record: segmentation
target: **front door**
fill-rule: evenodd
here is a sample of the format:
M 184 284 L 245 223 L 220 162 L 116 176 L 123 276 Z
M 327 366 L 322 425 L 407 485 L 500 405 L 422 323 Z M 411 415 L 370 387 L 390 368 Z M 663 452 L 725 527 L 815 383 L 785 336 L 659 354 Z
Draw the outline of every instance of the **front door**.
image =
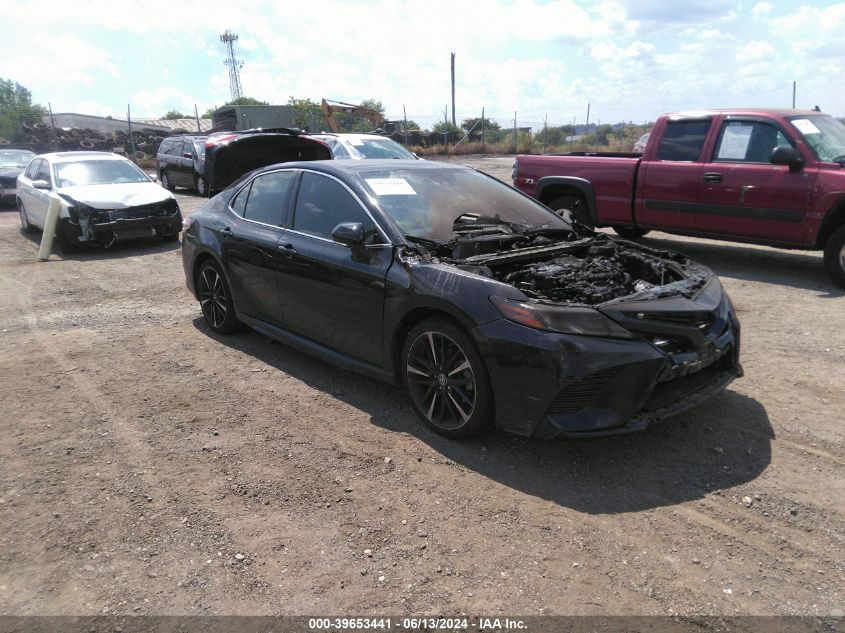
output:
M 381 234 L 357 197 L 339 181 L 327 175 L 306 171 L 302 175 L 290 227 L 282 239 L 281 249 L 288 256 L 279 274 L 280 295 L 285 312 L 285 327 L 292 332 L 353 357 L 379 365 L 383 364 L 382 343 L 383 316 L 386 274 L 391 263 L 393 248 Z M 359 222 L 363 224 L 369 245 L 356 254 L 351 248 L 333 241 L 331 235 L 335 227 L 342 222 Z
M 704 172 L 711 175 L 711 181 L 703 183 L 699 211 L 700 228 L 708 233 L 729 236 L 749 236 L 767 240 L 802 243 L 805 231 L 805 217 L 810 205 L 810 198 L 815 172 L 804 169 L 792 170 L 787 166 L 770 164 L 771 153 L 776 147 L 792 145 L 784 131 L 770 121 L 732 118 L 722 122 L 717 143 L 710 159 L 705 165 Z

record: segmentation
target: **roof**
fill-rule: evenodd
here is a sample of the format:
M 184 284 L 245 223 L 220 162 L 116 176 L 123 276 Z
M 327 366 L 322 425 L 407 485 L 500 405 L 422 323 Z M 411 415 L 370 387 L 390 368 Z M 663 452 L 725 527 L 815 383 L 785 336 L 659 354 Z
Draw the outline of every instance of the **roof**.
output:
M 390 159 L 371 159 L 369 160 L 334 160 L 302 161 L 283 163 L 286 168 L 309 169 L 317 169 L 338 176 L 358 175 L 367 173 L 394 170 L 412 170 L 416 171 L 427 170 L 470 170 L 470 168 L 459 164 L 433 161 Z
M 197 122 L 196 118 L 180 118 L 178 119 L 133 119 L 133 124 L 163 127 L 171 131 L 178 129 L 182 129 L 189 133 L 197 134 L 211 132 L 213 123 L 211 119 L 200 119 L 200 132 L 197 132 Z
M 340 138 L 356 138 L 372 140 L 392 140 L 387 137 L 375 134 L 357 133 L 352 133 L 314 132 L 309 135 L 317 137 L 324 136 L 328 136 Z
M 673 112 L 667 113 L 666 117 L 684 117 L 697 118 L 722 114 L 735 115 L 755 115 L 766 114 L 780 117 L 824 115 L 824 113 L 815 110 L 811 110 L 780 108 L 768 108 L 747 107 L 743 108 L 698 109 Z
M 58 152 L 41 154 L 37 157 L 47 159 L 54 163 L 70 162 L 87 159 L 98 160 L 129 160 L 112 152 L 84 151 L 70 151 L 68 152 Z

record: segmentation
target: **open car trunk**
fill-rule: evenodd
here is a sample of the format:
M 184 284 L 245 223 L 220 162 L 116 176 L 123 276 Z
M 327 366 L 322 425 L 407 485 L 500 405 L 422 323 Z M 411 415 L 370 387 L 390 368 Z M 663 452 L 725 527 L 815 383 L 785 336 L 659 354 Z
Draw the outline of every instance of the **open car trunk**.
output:
M 205 178 L 211 195 L 220 192 L 243 175 L 261 167 L 278 163 L 294 161 L 327 160 L 332 158 L 331 151 L 327 145 L 313 138 L 290 133 L 264 132 L 250 132 L 248 133 L 234 133 L 230 136 L 210 137 L 206 144 Z

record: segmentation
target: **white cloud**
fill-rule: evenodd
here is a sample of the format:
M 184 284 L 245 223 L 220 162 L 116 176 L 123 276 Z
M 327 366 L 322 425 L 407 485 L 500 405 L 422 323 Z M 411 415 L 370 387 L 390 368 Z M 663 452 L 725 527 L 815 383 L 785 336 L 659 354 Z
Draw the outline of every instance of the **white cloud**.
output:
M 769 2 L 759 2 L 753 6 L 752 11 L 752 16 L 755 18 L 759 18 L 768 15 L 772 11 L 773 7 Z
M 130 96 L 134 116 L 141 118 L 154 118 L 170 110 L 176 110 L 186 113 L 193 113 L 195 100 L 178 88 L 171 86 L 161 86 L 151 90 L 141 89 Z
M 768 60 L 773 62 L 778 53 L 768 42 L 762 41 L 752 41 L 738 48 L 735 54 L 735 58 L 737 62 L 742 63 Z

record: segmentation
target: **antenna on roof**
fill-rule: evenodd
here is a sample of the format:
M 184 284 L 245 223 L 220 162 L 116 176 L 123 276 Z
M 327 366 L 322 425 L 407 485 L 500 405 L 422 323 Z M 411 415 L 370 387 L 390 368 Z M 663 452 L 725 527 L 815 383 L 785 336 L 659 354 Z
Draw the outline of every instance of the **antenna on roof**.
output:
M 235 57 L 234 44 L 238 39 L 238 35 L 227 29 L 224 33 L 219 36 L 221 41 L 227 47 L 228 57 L 224 62 L 228 67 L 229 71 L 230 89 L 231 96 L 233 101 L 243 97 L 239 74 L 239 70 L 243 67 L 243 62 L 239 60 Z

